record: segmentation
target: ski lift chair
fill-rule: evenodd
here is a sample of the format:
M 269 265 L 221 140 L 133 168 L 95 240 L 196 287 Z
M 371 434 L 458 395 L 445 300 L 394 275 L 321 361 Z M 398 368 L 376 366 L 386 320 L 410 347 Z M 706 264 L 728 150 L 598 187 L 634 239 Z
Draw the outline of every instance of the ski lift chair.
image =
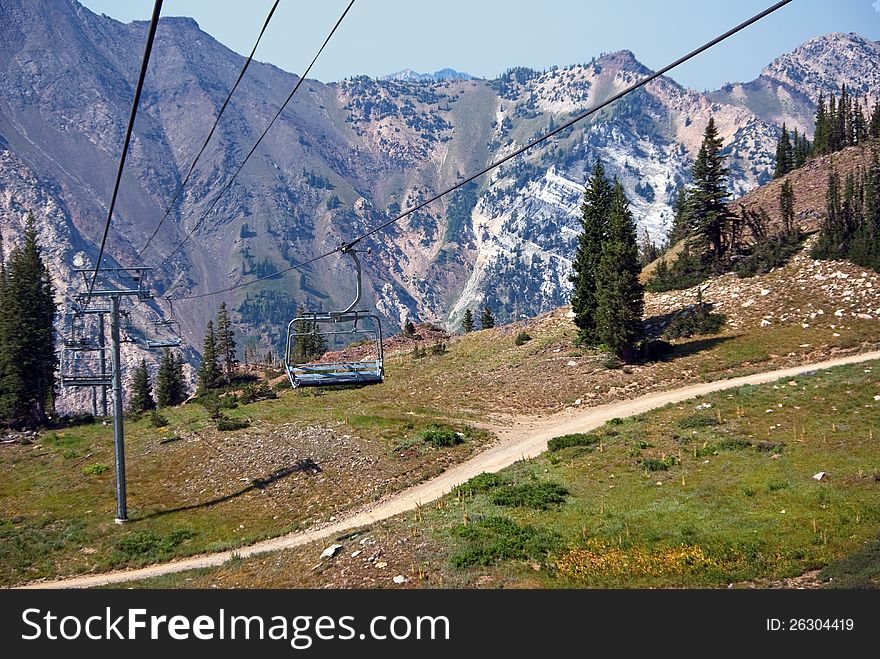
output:
M 362 293 L 361 266 L 355 250 L 346 246 L 342 251 L 353 259 L 356 272 L 356 294 L 354 299 L 344 311 L 330 312 L 309 312 L 291 321 L 288 326 L 285 354 L 285 367 L 293 388 L 319 386 L 366 385 L 383 383 L 384 369 L 381 320 L 367 310 L 356 310 Z M 369 357 L 363 360 L 330 362 L 309 361 L 308 347 L 322 343 L 326 339 L 332 339 L 331 347 L 342 339 L 348 344 L 360 341 L 372 346 Z
M 59 368 L 60 382 L 63 387 L 81 387 L 110 386 L 112 382 L 112 368 L 107 353 L 107 348 L 95 345 L 87 347 L 80 346 L 74 347 L 66 346 L 62 349 Z
M 170 313 L 168 318 L 159 318 L 153 322 L 153 331 L 158 335 L 157 338 L 149 339 L 145 340 L 145 347 L 149 349 L 159 349 L 179 347 L 183 344 L 180 336 L 180 322 L 174 319 L 173 310 L 173 304 L 170 297 L 166 296 L 165 300 L 169 303 L 170 309 Z M 166 332 L 170 333 L 173 336 L 160 336 Z

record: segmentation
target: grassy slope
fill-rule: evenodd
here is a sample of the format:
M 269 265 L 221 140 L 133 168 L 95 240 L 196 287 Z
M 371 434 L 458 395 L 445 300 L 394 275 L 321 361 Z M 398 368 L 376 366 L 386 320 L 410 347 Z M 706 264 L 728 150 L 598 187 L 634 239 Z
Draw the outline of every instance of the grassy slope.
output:
M 122 527 L 113 524 L 113 470 L 87 476 L 82 470 L 92 464 L 113 465 L 111 427 L 98 425 L 44 433 L 37 446 L 0 446 L 0 564 L 3 583 L 151 562 L 246 543 L 324 521 L 431 476 L 474 453 L 490 438 L 483 433 L 465 445 L 449 449 L 433 449 L 418 441 L 419 430 L 439 419 L 461 424 L 481 423 L 493 415 L 550 413 L 578 403 L 589 405 L 631 397 L 683 383 L 748 373 L 873 347 L 880 338 L 876 319 L 835 318 L 827 301 L 828 314 L 802 328 L 799 314 L 761 329 L 750 308 L 741 311 L 746 323 L 717 337 L 698 337 L 677 343 L 665 362 L 613 370 L 605 369 L 601 354 L 574 347 L 575 328 L 562 309 L 525 323 L 477 333 L 452 341 L 448 354 L 416 360 L 403 353 L 388 357 L 388 378 L 384 386 L 304 396 L 288 390 L 279 399 L 228 411 L 230 416 L 252 419 L 251 429 L 218 434 L 200 406 L 168 410 L 169 429 L 157 431 L 145 421 L 127 424 L 127 451 L 132 524 Z M 784 309 L 821 301 L 819 289 L 780 285 L 785 270 L 753 282 L 759 289 L 766 280 L 773 293 L 760 299 Z M 524 326 L 534 339 L 518 347 L 513 339 Z M 298 468 L 307 458 L 322 467 L 320 474 Z M 160 438 L 175 434 L 183 441 L 161 444 Z
M 542 510 L 493 504 L 491 498 L 500 489 L 443 498 L 438 504 L 379 524 L 352 538 L 339 539 L 345 548 L 334 561 L 318 561 L 319 545 L 226 564 L 218 569 L 168 576 L 137 585 L 156 587 L 249 587 L 392 586 L 391 577 L 400 573 L 408 578 L 408 587 L 715 587 L 761 579 L 764 583 L 816 569 L 858 551 L 853 560 L 834 563 L 827 576 L 867 573 L 877 576 L 869 558 L 877 553 L 870 543 L 880 535 L 880 450 L 877 363 L 867 363 L 762 386 L 724 392 L 605 426 L 591 435 L 596 443 L 553 451 L 500 472 L 505 483 L 529 488 L 539 483 L 558 483 L 570 491 L 564 502 Z M 487 519 L 502 517 L 518 525 L 497 536 L 487 530 Z M 665 457 L 671 467 L 651 472 L 646 466 Z M 490 565 L 453 566 L 473 558 L 489 561 Z M 511 559 L 492 560 L 505 550 L 522 553 Z M 821 483 L 812 476 L 822 470 L 829 474 Z

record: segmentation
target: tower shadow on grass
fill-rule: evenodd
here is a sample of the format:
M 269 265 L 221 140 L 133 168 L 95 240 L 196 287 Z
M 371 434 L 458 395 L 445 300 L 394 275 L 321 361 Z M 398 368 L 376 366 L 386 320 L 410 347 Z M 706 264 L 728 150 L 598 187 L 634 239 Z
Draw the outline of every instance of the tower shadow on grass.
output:
M 264 490 L 269 486 L 293 474 L 302 472 L 314 475 L 323 472 L 322 467 L 310 457 L 298 461 L 293 465 L 279 469 L 267 476 L 254 479 L 246 486 L 232 493 L 203 502 L 169 509 L 156 511 L 130 520 L 133 522 L 155 518 L 170 514 L 207 508 L 233 500 L 255 490 Z

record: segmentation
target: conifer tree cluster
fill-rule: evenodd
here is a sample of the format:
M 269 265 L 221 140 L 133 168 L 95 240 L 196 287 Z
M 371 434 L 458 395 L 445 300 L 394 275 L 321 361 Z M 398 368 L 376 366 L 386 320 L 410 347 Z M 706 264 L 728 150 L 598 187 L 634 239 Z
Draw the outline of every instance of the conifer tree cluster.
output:
M 780 137 L 777 142 L 776 155 L 776 166 L 773 179 L 779 178 L 804 165 L 811 154 L 813 146 L 804 134 L 799 134 L 796 127 L 790 135 L 785 123 L 783 123 Z
M 606 177 L 601 162 L 597 162 L 587 184 L 582 207 L 582 228 L 570 278 L 574 286 L 571 301 L 578 333 L 578 342 L 583 345 L 604 345 L 619 357 L 629 361 L 633 356 L 636 344 L 642 337 L 643 288 L 639 281 L 640 267 L 636 228 L 623 187 L 616 179 L 611 184 Z
M 869 121 L 866 117 L 869 110 L 858 99 L 851 96 L 843 84 L 839 98 L 832 93 L 826 102 L 824 94 L 820 94 L 817 104 L 813 150 L 816 155 L 824 155 L 834 153 L 847 147 L 865 143 L 870 138 L 880 138 L 880 103 L 875 104 Z
M 198 392 L 201 396 L 209 391 L 233 383 L 238 363 L 236 353 L 236 343 L 234 337 L 234 333 L 225 303 L 222 303 L 219 308 L 216 323 L 212 320 L 208 322 L 202 348 L 202 361 L 197 371 Z
M 327 350 L 327 340 L 321 333 L 316 323 L 307 319 L 303 305 L 298 308 L 298 320 L 295 326 L 296 339 L 291 347 L 291 353 L 288 357 L 295 363 L 307 363 L 321 357 Z M 415 330 L 413 325 L 413 335 Z
M 34 428 L 44 423 L 53 411 L 54 404 L 56 364 L 53 323 L 56 312 L 52 284 L 47 265 L 43 262 L 33 217 L 28 216 L 23 244 L 11 250 L 8 260 L 4 258 L 0 236 L 0 423 L 15 428 Z
M 178 405 L 184 402 L 187 397 L 186 385 L 183 370 L 183 361 L 174 354 L 170 348 L 165 348 L 157 375 L 155 388 L 156 402 L 159 407 L 169 407 Z
M 813 254 L 814 258 L 825 259 L 848 259 L 859 265 L 880 272 L 880 162 L 876 150 L 867 169 L 858 168 L 846 176 L 842 188 L 840 176 L 833 167 L 829 175 L 826 197 L 826 215 Z

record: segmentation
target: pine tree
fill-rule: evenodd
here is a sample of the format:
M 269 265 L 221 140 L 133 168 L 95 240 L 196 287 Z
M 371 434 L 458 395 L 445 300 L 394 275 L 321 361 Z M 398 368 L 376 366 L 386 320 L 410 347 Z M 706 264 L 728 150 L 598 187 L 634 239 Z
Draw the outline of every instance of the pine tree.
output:
M 673 221 L 667 236 L 667 244 L 670 248 L 679 241 L 686 238 L 690 230 L 688 212 L 688 202 L 687 191 L 685 187 L 680 187 L 677 192 L 673 205 Z
M 132 388 L 129 405 L 129 410 L 134 413 L 140 413 L 154 409 L 156 405 L 152 395 L 152 389 L 149 372 L 147 367 L 146 360 L 142 359 L 139 365 L 133 370 L 132 379 Z
M 826 196 L 826 215 L 822 225 L 818 239 L 813 249 L 813 257 L 821 259 L 837 259 L 843 254 L 846 243 L 846 239 L 840 193 L 840 178 L 833 166 L 829 174 Z
M 858 242 L 861 242 L 860 255 L 855 254 L 856 250 L 854 247 L 853 260 L 859 264 L 873 269 L 880 273 L 880 162 L 877 151 L 873 150 L 871 161 L 865 177 L 864 194 L 864 217 Z
M 868 135 L 868 128 L 864 113 L 860 104 L 855 100 L 852 116 L 852 125 L 851 129 L 853 144 L 855 145 L 864 143 Z
M 607 179 L 601 162 L 597 161 L 590 179 L 587 184 L 581 209 L 581 233 L 578 239 L 578 245 L 572 266 L 573 272 L 569 280 L 574 284 L 571 299 L 572 310 L 575 315 L 574 321 L 578 329 L 578 342 L 582 344 L 594 344 L 597 339 L 595 314 L 596 310 L 596 272 L 598 268 L 602 244 L 605 238 L 607 218 L 612 198 L 612 188 Z
M 830 124 L 825 101 L 824 93 L 820 92 L 817 104 L 817 108 L 815 120 L 815 128 L 813 146 L 813 151 L 818 155 L 823 155 L 830 152 Z
M 480 318 L 481 328 L 482 330 L 493 328 L 495 325 L 495 320 L 490 307 L 487 305 L 483 307 Z
M 840 150 L 843 137 L 842 125 L 839 120 L 839 116 L 837 100 L 834 94 L 831 94 L 829 98 L 829 107 L 828 114 L 829 126 L 828 149 L 828 153 L 833 153 Z
M 304 306 L 300 305 L 298 309 L 298 320 L 294 328 L 296 335 L 292 348 L 290 359 L 295 363 L 304 364 L 320 357 L 327 349 L 326 339 L 320 332 L 316 323 L 306 317 Z
M 156 395 L 156 401 L 159 407 L 168 407 L 181 404 L 186 398 L 186 389 L 183 371 L 183 362 L 175 357 L 173 352 L 169 348 L 165 348 L 159 370 L 157 374 L 155 391 Z
M 643 268 L 660 257 L 661 251 L 653 241 L 647 229 L 644 229 L 639 246 L 639 262 L 641 267 Z
M 800 136 L 795 128 L 793 141 L 794 155 L 794 168 L 796 169 L 803 166 L 811 155 L 812 147 L 805 134 L 800 134 Z
M 781 133 L 777 143 L 776 154 L 776 166 L 774 175 L 774 179 L 780 178 L 793 170 L 795 166 L 795 160 L 794 149 L 785 123 L 783 123 Z
M 854 140 L 852 128 L 852 101 L 850 95 L 847 93 L 845 83 L 841 88 L 841 96 L 838 105 L 838 115 L 837 120 L 838 126 L 839 140 L 838 150 L 854 145 Z
M 640 271 L 635 223 L 622 185 L 615 179 L 611 206 L 608 218 L 608 235 L 603 245 L 596 277 L 597 319 L 597 331 L 600 341 L 626 362 L 632 360 L 636 343 L 643 336 L 643 287 L 639 280 Z
M 202 395 L 213 389 L 219 388 L 222 383 L 222 372 L 219 365 L 217 354 L 217 340 L 213 322 L 209 320 L 203 344 L 202 355 L 202 361 L 197 371 L 198 385 L 198 394 Z
M 0 418 L 13 427 L 33 428 L 45 422 L 48 416 L 53 410 L 56 360 L 55 356 L 53 323 L 56 311 L 49 271 L 42 259 L 33 217 L 28 215 L 23 245 L 11 251 L 4 274 L 3 295 L 3 306 L 0 312 L 0 330 L 4 355 L 0 364 Z
M 221 303 L 218 311 L 216 336 L 217 342 L 218 357 L 222 364 L 224 381 L 228 384 L 233 382 L 238 364 L 236 354 L 236 343 L 234 337 L 234 333 L 225 303 Z
M 469 333 L 474 331 L 474 321 L 473 314 L 470 308 L 465 310 L 462 322 L 462 329 L 464 333 Z
M 693 187 L 689 195 L 689 213 L 692 219 L 694 231 L 712 248 L 715 259 L 719 261 L 724 257 L 727 247 L 724 240 L 732 215 L 728 209 L 726 203 L 730 195 L 727 188 L 729 171 L 725 164 L 725 158 L 721 153 L 723 143 L 715 126 L 714 118 L 710 117 L 704 135 L 703 141 L 693 168 Z
M 787 180 L 781 185 L 779 203 L 782 225 L 782 233 L 785 238 L 795 237 L 799 232 L 795 220 L 795 213 L 794 208 L 795 200 L 793 188 L 791 181 Z
M 875 139 L 880 139 L 880 100 L 875 105 L 872 114 L 869 129 L 869 135 Z

